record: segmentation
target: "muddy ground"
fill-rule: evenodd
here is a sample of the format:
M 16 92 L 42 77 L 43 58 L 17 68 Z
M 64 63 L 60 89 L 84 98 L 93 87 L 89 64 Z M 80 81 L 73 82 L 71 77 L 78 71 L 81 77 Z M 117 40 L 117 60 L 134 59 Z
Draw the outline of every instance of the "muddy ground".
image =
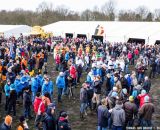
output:
M 75 96 L 75 97 L 70 99 L 66 96 L 63 96 L 63 101 L 61 104 L 57 104 L 57 113 L 62 110 L 66 110 L 69 114 L 69 120 L 71 124 L 72 130 L 96 130 L 97 120 L 95 112 L 93 115 L 90 111 L 88 111 L 88 115 L 84 121 L 81 121 L 79 117 L 79 105 L 80 107 L 79 100 L 79 95 L 80 85 L 74 90 Z M 153 79 L 152 80 L 151 94 L 155 108 L 155 113 L 153 117 L 153 125 L 156 126 L 160 126 L 160 86 L 160 75 L 159 78 Z M 48 67 L 49 75 L 51 76 L 53 81 L 55 82 L 56 77 L 58 73 L 54 71 L 53 59 L 50 55 L 49 60 Z M 15 117 L 13 117 L 13 122 L 12 126 L 13 130 L 16 130 L 16 127 L 18 123 L 18 117 L 22 115 L 23 114 L 23 110 L 22 105 L 18 105 L 20 106 L 17 106 L 17 116 Z M 0 123 L 2 123 L 4 119 L 5 115 L 4 106 L 5 98 L 3 94 L 3 102 L 0 106 Z M 32 119 L 28 121 L 28 122 L 30 130 L 35 130 L 34 125 L 34 119 Z M 54 98 L 56 102 L 57 100 L 57 89 L 54 85 Z M 86 72 L 84 72 L 82 76 L 82 78 L 81 82 L 83 82 L 86 78 Z M 32 116 L 36 117 L 35 116 L 32 111 Z

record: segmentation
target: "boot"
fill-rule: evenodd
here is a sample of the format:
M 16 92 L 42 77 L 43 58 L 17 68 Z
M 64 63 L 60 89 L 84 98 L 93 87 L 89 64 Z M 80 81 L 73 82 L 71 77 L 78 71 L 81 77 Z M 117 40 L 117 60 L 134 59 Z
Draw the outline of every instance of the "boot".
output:
M 80 111 L 80 119 L 83 120 L 84 118 L 83 112 L 82 114 Z
M 97 109 L 96 108 L 97 104 L 95 103 L 93 103 L 93 111 Z

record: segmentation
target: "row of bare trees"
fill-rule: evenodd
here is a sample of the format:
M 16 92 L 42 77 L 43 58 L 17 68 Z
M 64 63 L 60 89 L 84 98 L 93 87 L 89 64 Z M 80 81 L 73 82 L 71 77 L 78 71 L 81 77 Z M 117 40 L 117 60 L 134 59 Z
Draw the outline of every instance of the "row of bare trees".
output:
M 69 9 L 65 7 L 61 6 L 54 8 L 53 7 L 52 3 L 49 3 L 43 2 L 37 7 L 36 11 L 28 11 L 21 9 L 16 9 L 13 11 L 0 10 L 0 24 L 25 24 L 33 26 L 36 25 L 44 25 L 63 20 L 66 21 L 113 21 L 117 20 L 122 21 L 160 21 L 160 9 L 155 9 L 155 11 L 151 12 L 147 7 L 143 6 L 139 6 L 137 9 L 133 10 L 121 10 L 117 12 L 117 10 L 116 5 L 114 1 L 109 1 L 104 4 L 100 9 L 96 6 L 91 10 L 87 9 L 84 11 L 79 13 L 79 12 L 72 11 Z

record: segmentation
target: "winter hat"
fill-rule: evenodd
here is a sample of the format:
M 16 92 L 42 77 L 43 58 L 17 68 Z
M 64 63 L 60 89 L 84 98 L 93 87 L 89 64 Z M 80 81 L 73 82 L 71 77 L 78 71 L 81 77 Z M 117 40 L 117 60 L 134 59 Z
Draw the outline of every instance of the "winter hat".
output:
M 117 97 L 118 96 L 117 92 L 112 92 L 111 97 Z
M 64 74 L 65 73 L 61 72 L 60 71 L 59 76 L 63 76 Z
M 125 94 L 127 94 L 127 89 L 125 88 L 121 90 L 123 91 L 122 92 Z
M 5 118 L 5 124 L 9 126 L 11 125 L 12 121 L 12 117 L 9 115 L 8 114 Z
M 61 117 L 67 118 L 66 117 L 68 116 L 67 112 L 63 112 L 61 113 Z
M 133 102 L 134 101 L 134 97 L 132 96 L 130 96 L 129 99 L 130 102 Z
M 107 77 L 110 78 L 111 77 L 110 73 L 107 73 Z
M 118 91 L 117 87 L 113 87 L 113 91 Z
M 148 80 L 148 76 L 145 76 L 145 81 Z
M 25 121 L 25 117 L 23 116 L 22 115 L 19 119 L 20 123 L 21 122 Z
M 141 92 L 141 94 L 144 94 L 142 95 L 146 94 L 146 90 L 143 89 Z
M 151 101 L 148 100 L 150 100 L 149 96 L 145 96 L 144 99 L 145 104 L 146 103 Z
M 55 109 L 56 107 L 55 103 L 52 103 L 48 105 L 48 108 L 52 108 Z

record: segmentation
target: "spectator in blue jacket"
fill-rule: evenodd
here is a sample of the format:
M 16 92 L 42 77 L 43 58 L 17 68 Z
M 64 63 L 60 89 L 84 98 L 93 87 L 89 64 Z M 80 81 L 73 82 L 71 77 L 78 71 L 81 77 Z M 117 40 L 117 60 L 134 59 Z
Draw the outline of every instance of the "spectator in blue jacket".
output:
M 93 78 L 94 76 L 92 72 L 89 72 L 87 76 L 87 80 L 85 81 L 89 82 L 89 83 L 91 86 L 93 82 Z
M 50 83 L 49 85 L 49 80 L 50 79 L 46 78 L 42 86 L 42 95 L 43 97 L 45 93 L 49 93 L 50 91 L 50 86 L 49 88 Z
M 69 53 L 68 51 L 65 55 L 65 60 L 68 61 L 70 57 L 69 58 Z
M 30 77 L 24 70 L 23 72 L 23 76 L 21 78 L 22 89 L 23 89 L 29 86 Z
M 11 84 L 10 80 L 7 80 L 7 82 L 5 86 L 4 85 L 5 94 L 6 98 L 5 109 L 7 112 L 8 106 L 8 101 L 10 94 Z
M 43 78 L 44 77 L 40 74 L 37 75 L 38 85 L 38 92 L 41 92 L 41 90 L 43 83 L 42 85 Z
M 61 99 L 62 94 L 63 90 L 65 87 L 65 80 L 64 73 L 62 72 L 60 72 L 59 75 L 56 80 L 56 85 L 58 88 L 58 102 L 62 102 Z
M 53 82 L 49 77 L 49 92 L 52 102 L 53 100 L 53 96 L 54 86 Z
M 32 102 L 34 102 L 35 97 L 38 90 L 38 82 L 37 77 L 32 77 L 31 80 L 31 84 L 32 98 Z
M 21 76 L 17 75 L 15 80 L 14 83 L 15 89 L 17 93 L 17 98 L 19 98 L 22 94 L 22 87 L 20 77 Z

